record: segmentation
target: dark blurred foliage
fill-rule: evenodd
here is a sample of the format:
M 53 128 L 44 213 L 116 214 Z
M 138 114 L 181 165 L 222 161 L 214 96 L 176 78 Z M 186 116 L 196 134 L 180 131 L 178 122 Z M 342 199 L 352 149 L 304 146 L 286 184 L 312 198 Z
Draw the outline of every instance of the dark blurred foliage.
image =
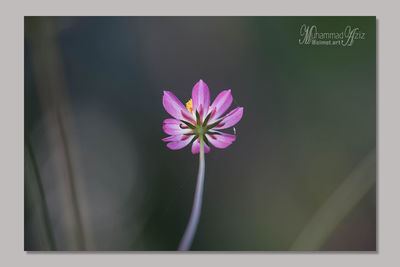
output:
M 214 148 L 206 156 L 205 192 L 201 219 L 193 245 L 193 250 L 288 250 L 312 217 L 337 188 L 376 146 L 376 17 L 40 17 L 25 17 L 25 250 L 51 250 L 46 231 L 52 233 L 56 250 L 176 250 L 190 214 L 198 165 L 198 156 L 192 155 L 189 148 L 178 151 L 170 151 L 161 140 L 165 135 L 161 128 L 163 119 L 170 117 L 162 107 L 162 90 L 171 90 L 184 103 L 190 98 L 193 85 L 201 78 L 209 85 L 212 99 L 223 89 L 232 89 L 235 106 L 244 106 L 244 117 L 236 127 L 237 139 L 229 148 L 222 150 Z M 376 197 L 374 185 L 329 234 L 319 250 L 376 250 Z M 350 24 L 367 33 L 366 39 L 357 41 L 351 47 L 299 46 L 299 29 L 302 24 L 317 25 L 320 31 L 341 31 Z M 31 146 L 33 153 L 29 155 L 27 146 Z M 46 206 L 49 219 L 45 220 Z

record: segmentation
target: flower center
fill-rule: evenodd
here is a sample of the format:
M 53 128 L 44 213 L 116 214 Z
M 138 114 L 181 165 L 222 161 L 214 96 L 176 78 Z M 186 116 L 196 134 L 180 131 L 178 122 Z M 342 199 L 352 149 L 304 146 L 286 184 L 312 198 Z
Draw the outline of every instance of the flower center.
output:
M 191 114 L 192 112 L 193 107 L 192 103 L 192 99 L 191 99 L 186 103 L 186 107 Z
M 201 125 L 197 125 L 195 129 L 194 128 L 194 133 L 199 136 L 203 136 L 207 131 L 207 128 Z

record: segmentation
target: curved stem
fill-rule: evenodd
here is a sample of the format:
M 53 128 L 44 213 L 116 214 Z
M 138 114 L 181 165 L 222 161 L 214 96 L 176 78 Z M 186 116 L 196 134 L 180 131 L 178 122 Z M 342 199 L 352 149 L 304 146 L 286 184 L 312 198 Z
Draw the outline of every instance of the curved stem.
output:
M 202 203 L 202 199 L 204 182 L 205 164 L 203 136 L 200 136 L 200 145 L 199 166 L 198 175 L 196 188 L 195 197 L 190 218 L 190 219 L 184 234 L 180 242 L 178 250 L 185 251 L 189 250 L 191 246 L 194 236 L 196 232 L 200 216 Z

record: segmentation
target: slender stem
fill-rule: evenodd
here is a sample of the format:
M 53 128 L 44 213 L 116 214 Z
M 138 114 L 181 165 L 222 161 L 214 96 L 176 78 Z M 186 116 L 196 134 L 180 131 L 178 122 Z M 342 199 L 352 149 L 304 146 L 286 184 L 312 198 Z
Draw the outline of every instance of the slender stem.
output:
M 199 166 L 196 189 L 194 201 L 191 214 L 190 219 L 184 234 L 179 245 L 178 250 L 185 251 L 189 250 L 191 246 L 194 236 L 196 232 L 200 216 L 202 203 L 202 200 L 204 181 L 205 166 L 204 147 L 203 138 L 200 134 L 200 145 Z

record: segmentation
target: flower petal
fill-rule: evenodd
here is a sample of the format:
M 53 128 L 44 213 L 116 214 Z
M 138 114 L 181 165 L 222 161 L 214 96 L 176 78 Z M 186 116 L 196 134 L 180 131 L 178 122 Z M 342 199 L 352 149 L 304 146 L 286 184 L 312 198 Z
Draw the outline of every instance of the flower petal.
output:
M 228 134 L 220 132 L 216 132 L 219 134 L 206 134 L 208 141 L 214 146 L 222 149 L 227 147 L 232 144 L 233 141 L 235 141 L 236 137 L 235 135 Z
M 162 122 L 165 124 L 181 124 L 182 122 L 178 120 L 170 118 L 166 119 Z
M 181 123 L 183 126 L 183 123 L 181 121 L 180 124 L 173 124 L 174 123 L 168 124 L 164 124 L 163 126 L 163 130 L 166 134 L 173 135 L 182 135 L 187 133 L 191 133 L 191 129 L 187 128 L 181 128 Z
M 167 142 L 167 147 L 172 150 L 178 150 L 186 146 L 191 142 L 192 138 L 189 136 L 184 136 L 181 140 L 168 143 Z
M 231 94 L 231 90 L 225 90 L 218 94 L 211 106 L 211 110 L 213 110 L 213 108 L 216 108 L 215 114 L 212 115 L 213 118 L 217 118 L 224 114 L 225 112 L 230 106 L 233 100 L 233 98 Z
M 171 135 L 173 136 L 169 136 L 162 139 L 162 141 L 167 142 L 172 142 L 181 141 L 183 136 L 184 137 L 186 136 L 184 135 Z
M 191 150 L 193 154 L 196 154 L 200 152 L 200 142 L 198 137 L 193 143 L 192 145 L 192 149 Z M 203 141 L 204 147 L 204 152 L 207 153 L 210 151 L 210 147 L 204 142 Z
M 163 105 L 165 109 L 170 115 L 179 120 L 180 120 L 184 119 L 183 114 L 184 114 L 189 117 L 193 117 L 192 115 L 173 93 L 168 91 L 164 91 L 163 100 Z
M 225 116 L 223 118 L 222 122 L 218 125 L 213 128 L 215 129 L 225 129 L 233 126 L 240 121 L 243 115 L 243 107 L 238 107 L 230 112 Z
M 197 82 L 193 88 L 192 93 L 192 98 L 193 114 L 195 114 L 197 110 L 203 119 L 204 115 L 208 113 L 208 109 L 210 104 L 210 96 L 209 89 L 206 83 L 201 80 Z M 201 105 L 201 109 L 200 111 L 200 107 Z

